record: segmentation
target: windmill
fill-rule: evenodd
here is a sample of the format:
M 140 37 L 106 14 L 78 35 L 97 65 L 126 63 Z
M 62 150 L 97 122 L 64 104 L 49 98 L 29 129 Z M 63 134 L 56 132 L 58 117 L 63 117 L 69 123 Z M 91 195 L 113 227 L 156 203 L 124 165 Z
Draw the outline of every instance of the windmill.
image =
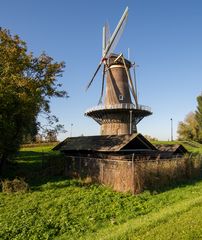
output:
M 103 27 L 103 33 L 102 56 L 100 61 L 91 79 L 86 88 L 87 91 L 95 79 L 98 72 L 103 65 L 102 76 L 102 83 L 101 92 L 99 100 L 99 105 L 93 108 L 86 111 L 85 115 L 93 118 L 97 122 L 101 125 L 101 135 L 110 135 L 131 134 L 137 131 L 136 125 L 146 116 L 152 115 L 150 108 L 139 104 L 137 96 L 137 89 L 135 73 L 135 63 L 131 63 L 129 60 L 125 59 L 122 53 L 118 54 L 112 53 L 118 42 L 126 24 L 128 16 L 128 8 L 127 6 L 119 22 L 112 35 L 110 36 L 109 32 L 109 28 L 107 24 Z M 106 92 L 104 102 L 102 104 L 103 92 L 104 94 L 105 77 L 106 79 Z M 134 76 L 132 80 L 131 73 L 131 67 L 134 71 Z

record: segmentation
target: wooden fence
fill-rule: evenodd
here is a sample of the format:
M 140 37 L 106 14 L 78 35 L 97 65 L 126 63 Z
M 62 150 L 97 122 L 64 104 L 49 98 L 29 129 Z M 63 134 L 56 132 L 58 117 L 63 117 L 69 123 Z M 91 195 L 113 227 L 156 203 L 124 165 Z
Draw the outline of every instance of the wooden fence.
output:
M 139 193 L 147 189 L 152 190 L 158 190 L 167 186 L 190 179 L 200 178 L 202 175 L 202 156 L 194 157 L 189 157 L 166 159 L 160 159 L 152 160 L 136 158 L 133 154 L 131 156 L 121 160 L 119 159 L 108 159 L 88 157 L 72 156 L 68 156 L 65 162 L 65 175 L 72 178 L 88 179 L 88 181 L 97 182 L 110 187 L 116 191 L 125 192 L 130 192 L 134 194 Z

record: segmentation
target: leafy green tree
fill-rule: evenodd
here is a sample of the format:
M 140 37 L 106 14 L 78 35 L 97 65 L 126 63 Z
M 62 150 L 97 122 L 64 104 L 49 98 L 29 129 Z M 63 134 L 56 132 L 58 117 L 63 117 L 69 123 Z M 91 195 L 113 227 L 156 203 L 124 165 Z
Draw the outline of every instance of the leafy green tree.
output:
M 198 104 L 197 109 L 195 115 L 196 113 L 196 120 L 198 124 L 199 128 L 199 136 L 198 138 L 200 139 L 198 139 L 201 143 L 202 141 L 202 94 L 197 97 L 197 102 Z
M 58 77 L 61 77 L 64 67 L 64 62 L 56 62 L 50 57 L 44 53 L 38 57 L 34 57 L 33 53 L 29 53 L 25 42 L 20 39 L 19 36 L 12 36 L 8 30 L 0 28 L 0 169 L 18 150 L 23 140 L 23 135 L 32 134 L 33 126 L 40 125 L 37 121 L 37 117 L 41 114 L 45 116 L 50 125 L 54 126 L 54 123 L 58 121 L 56 117 L 51 115 L 50 106 L 50 101 L 51 97 L 66 97 L 67 93 L 59 88 L 62 86 L 57 82 Z M 59 128 L 62 126 L 56 126 Z
M 199 127 L 198 123 L 196 119 L 195 113 L 191 112 L 185 117 L 185 118 L 184 122 L 180 122 L 178 126 L 178 130 L 177 130 L 179 137 L 180 140 L 191 140 L 198 141 L 199 133 Z

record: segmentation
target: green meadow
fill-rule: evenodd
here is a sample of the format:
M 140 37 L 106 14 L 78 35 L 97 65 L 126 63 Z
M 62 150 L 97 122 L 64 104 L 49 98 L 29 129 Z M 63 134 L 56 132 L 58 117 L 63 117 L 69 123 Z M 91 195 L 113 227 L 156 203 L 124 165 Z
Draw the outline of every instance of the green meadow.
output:
M 15 177 L 24 177 L 29 186 L 29 191 L 25 192 L 10 193 L 0 192 L 0 239 L 14 239 L 18 240 L 31 239 L 36 240 L 51 239 L 141 239 L 202 239 L 202 220 L 201 216 L 202 208 L 202 180 L 190 181 L 177 186 L 173 186 L 160 192 L 151 192 L 147 191 L 138 195 L 134 196 L 130 194 L 117 193 L 104 186 L 94 184 L 90 184 L 77 180 L 73 180 L 67 179 L 61 176 L 60 171 L 49 171 L 48 159 L 55 159 L 59 162 L 63 157 L 59 153 L 50 151 L 53 146 L 44 146 L 42 147 L 22 148 L 14 163 L 10 165 L 4 177 L 12 179 Z M 193 148 L 197 151 L 197 147 L 191 146 Z M 198 147 L 199 152 L 202 150 Z

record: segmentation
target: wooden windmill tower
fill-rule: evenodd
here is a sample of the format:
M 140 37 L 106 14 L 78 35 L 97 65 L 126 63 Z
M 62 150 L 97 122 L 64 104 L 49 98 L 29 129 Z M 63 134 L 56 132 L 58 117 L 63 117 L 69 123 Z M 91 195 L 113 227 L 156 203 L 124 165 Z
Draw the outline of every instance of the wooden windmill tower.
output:
M 144 117 L 152 114 L 150 108 L 142 105 L 139 105 L 137 95 L 137 91 L 136 84 L 134 84 L 131 75 L 130 70 L 134 68 L 134 81 L 135 79 L 135 64 L 133 64 L 128 60 L 124 58 L 123 54 L 111 54 L 116 45 L 120 36 L 123 31 L 128 15 L 128 6 L 122 16 L 114 32 L 110 38 L 108 32 L 108 27 L 105 25 L 103 29 L 103 47 L 102 58 L 92 78 L 87 87 L 87 89 L 89 88 L 102 65 L 103 65 L 102 85 L 100 98 L 99 105 L 93 108 L 86 111 L 85 115 L 92 118 L 101 125 L 101 135 L 112 135 L 131 134 L 137 131 L 137 125 Z M 102 103 L 104 89 L 105 75 L 106 77 L 106 92 L 104 100 L 104 103 Z

